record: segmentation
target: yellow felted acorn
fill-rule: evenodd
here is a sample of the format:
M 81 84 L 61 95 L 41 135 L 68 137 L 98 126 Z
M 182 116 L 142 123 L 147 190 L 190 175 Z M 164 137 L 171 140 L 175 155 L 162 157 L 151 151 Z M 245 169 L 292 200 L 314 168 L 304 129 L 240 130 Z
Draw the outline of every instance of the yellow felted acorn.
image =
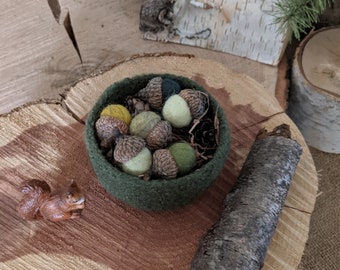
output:
M 162 178 L 169 179 L 175 178 L 179 175 L 183 175 L 188 173 L 195 167 L 196 163 L 196 156 L 195 151 L 189 143 L 185 142 L 179 142 L 175 143 L 166 149 L 159 149 L 154 152 L 153 155 L 152 173 L 157 176 Z
M 112 104 L 107 106 L 101 111 L 100 116 L 109 116 L 120 120 L 124 122 L 128 125 L 130 124 L 131 120 L 131 115 L 127 108 L 120 104 Z
M 152 162 L 152 155 L 150 151 L 146 146 L 146 142 L 143 138 L 136 136 L 124 135 L 116 138 L 116 145 L 114 150 L 113 155 L 115 161 L 121 164 L 123 171 L 129 174 L 137 176 L 141 175 L 147 172 L 151 168 Z
M 99 118 L 95 123 L 96 133 L 100 142 L 100 146 L 104 148 L 109 148 L 112 144 L 117 136 L 117 135 L 122 134 L 128 134 L 129 130 L 129 126 L 125 122 L 113 117 L 104 115 Z
M 171 124 L 167 121 L 162 120 L 160 115 L 152 111 L 145 111 L 136 115 L 132 120 L 129 128 L 131 136 L 132 135 L 138 136 L 146 140 L 148 146 L 154 149 L 158 148 L 165 147 L 170 140 L 171 142 L 172 136 L 172 129 Z

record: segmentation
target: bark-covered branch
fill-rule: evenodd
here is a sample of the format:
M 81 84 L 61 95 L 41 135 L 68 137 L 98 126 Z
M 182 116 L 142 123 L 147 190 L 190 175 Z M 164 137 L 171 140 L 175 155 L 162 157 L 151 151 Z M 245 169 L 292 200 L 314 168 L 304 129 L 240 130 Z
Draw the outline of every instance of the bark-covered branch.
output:
M 290 138 L 289 126 L 281 125 L 271 132 L 261 131 L 254 143 L 242 168 L 234 189 L 226 196 L 223 213 L 220 219 L 201 240 L 200 244 L 191 266 L 191 270 L 226 269 L 260 269 L 263 264 L 266 252 L 275 229 L 294 173 L 302 151 L 301 146 L 295 141 Z

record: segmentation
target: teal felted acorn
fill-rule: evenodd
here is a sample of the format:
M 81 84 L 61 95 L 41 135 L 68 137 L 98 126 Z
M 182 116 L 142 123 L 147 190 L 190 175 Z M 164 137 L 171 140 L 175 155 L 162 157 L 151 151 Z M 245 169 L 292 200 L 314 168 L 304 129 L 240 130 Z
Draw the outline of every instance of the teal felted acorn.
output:
M 152 155 L 150 151 L 146 146 L 146 142 L 143 138 L 136 136 L 124 135 L 116 138 L 116 145 L 113 154 L 114 160 L 120 164 L 124 172 L 133 175 L 137 176 L 141 175 L 145 173 L 150 169 L 152 162 Z
M 161 109 L 162 106 L 166 99 L 174 94 L 178 94 L 179 93 L 181 89 L 179 84 L 175 81 L 171 79 L 159 77 L 155 77 L 150 80 L 145 88 L 141 89 L 136 95 L 136 97 L 148 102 L 151 108 L 158 110 Z
M 162 120 L 160 115 L 152 111 L 145 111 L 136 115 L 131 121 L 129 129 L 131 135 L 138 136 L 146 140 L 147 145 L 151 148 L 154 149 L 165 147 L 170 140 L 171 142 L 172 136 L 172 129 L 171 124 L 167 121 Z
M 192 146 L 188 143 L 184 142 L 173 143 L 168 149 L 159 149 L 154 152 L 153 157 L 152 173 L 161 178 L 170 179 L 175 178 L 179 175 L 184 175 L 188 173 L 195 167 L 196 163 L 196 156 L 195 151 Z

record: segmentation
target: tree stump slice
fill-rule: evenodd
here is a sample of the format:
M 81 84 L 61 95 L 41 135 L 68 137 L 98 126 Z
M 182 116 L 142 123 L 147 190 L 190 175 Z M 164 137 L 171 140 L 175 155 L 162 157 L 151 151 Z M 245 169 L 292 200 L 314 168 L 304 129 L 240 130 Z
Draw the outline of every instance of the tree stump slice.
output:
M 42 266 L 51 269 L 188 269 L 195 253 L 199 240 L 218 219 L 221 212 L 223 199 L 233 186 L 258 131 L 264 127 L 270 129 L 284 123 L 290 125 L 293 139 L 297 140 L 303 147 L 303 153 L 292 181 L 278 225 L 267 253 L 263 269 L 297 269 L 308 237 L 310 217 L 314 207 L 318 183 L 317 175 L 310 152 L 299 130 L 284 112 L 275 98 L 267 95 L 265 89 L 249 77 L 232 72 L 219 63 L 192 57 L 161 55 L 158 56 L 134 58 L 115 66 L 110 70 L 81 81 L 70 89 L 63 104 L 43 103 L 30 104 L 0 118 L 0 167 L 1 175 L 0 190 L 1 236 L 0 269 L 36 269 Z M 166 72 L 185 76 L 196 81 L 208 90 L 218 101 L 225 112 L 230 124 L 232 141 L 230 153 L 222 171 L 215 184 L 190 205 L 180 209 L 157 213 L 134 209 L 115 199 L 102 188 L 95 176 L 87 157 L 83 140 L 84 119 L 99 95 L 104 91 L 107 86 L 123 78 L 139 74 L 153 72 Z M 58 223 L 46 221 L 26 222 L 17 216 L 16 207 L 22 195 L 17 189 L 22 180 L 30 178 L 44 179 L 54 188 L 73 178 L 86 194 L 87 204 L 80 219 L 63 221 Z
M 287 112 L 300 129 L 306 140 L 309 145 L 322 151 L 330 153 L 340 153 L 340 55 L 340 27 L 332 27 L 328 28 L 324 28 L 318 31 L 310 33 L 302 42 L 296 52 L 292 70 L 292 88 L 289 107 Z

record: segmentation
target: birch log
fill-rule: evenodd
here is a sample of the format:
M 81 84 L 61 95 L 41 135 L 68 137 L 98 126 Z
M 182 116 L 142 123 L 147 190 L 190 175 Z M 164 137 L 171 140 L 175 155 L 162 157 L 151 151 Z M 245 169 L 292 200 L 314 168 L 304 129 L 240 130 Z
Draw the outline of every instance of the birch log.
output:
M 334 27 L 330 28 L 325 28 L 315 32 L 310 33 L 302 42 L 300 46 L 297 50 L 293 64 L 291 97 L 289 103 L 288 114 L 300 129 L 308 144 L 322 151 L 332 153 L 340 153 L 340 45 L 340 27 Z
M 191 270 L 212 270 L 216 269 L 225 270 L 260 269 L 263 265 L 265 256 L 271 239 L 276 227 L 288 190 L 302 151 L 301 146 L 295 141 L 290 138 L 289 126 L 282 124 L 269 133 L 265 133 L 256 139 L 242 168 L 235 187 L 226 197 L 221 218 L 214 226 L 202 239 L 198 250 L 191 266 Z
M 150 5 L 154 1 L 155 10 L 153 27 L 142 27 L 144 34 L 144 38 L 152 40 L 171 42 L 200 47 L 244 57 L 267 64 L 274 65 L 278 64 L 283 54 L 289 38 L 288 32 L 279 30 L 279 25 L 274 23 L 274 0 L 255 0 L 251 1 L 239 0 L 223 1 L 225 0 L 181 0 L 171 1 L 145 0 L 146 5 L 142 6 L 141 11 L 141 15 L 143 15 L 143 8 L 150 9 Z M 172 13 L 171 19 L 169 13 L 164 11 L 170 7 L 166 6 L 169 2 L 173 2 Z M 164 9 L 159 9 L 159 2 L 164 2 Z M 141 17 L 141 23 L 146 18 Z M 147 20 L 149 26 L 151 20 Z M 159 10 L 166 14 L 166 17 Z

